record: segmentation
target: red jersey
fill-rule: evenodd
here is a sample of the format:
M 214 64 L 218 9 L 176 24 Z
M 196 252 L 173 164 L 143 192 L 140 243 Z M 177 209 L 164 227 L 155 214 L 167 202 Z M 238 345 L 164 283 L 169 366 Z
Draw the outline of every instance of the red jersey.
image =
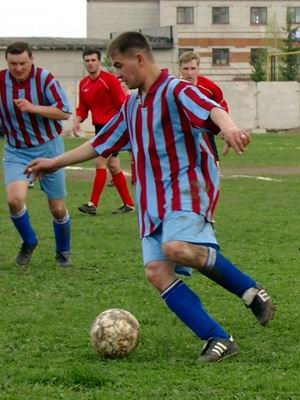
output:
M 198 76 L 197 82 L 196 86 L 201 90 L 204 95 L 213 100 L 217 103 L 221 105 L 228 114 L 229 110 L 227 103 L 224 99 L 223 97 L 223 93 L 219 86 L 218 86 L 212 81 L 206 77 L 202 76 Z
M 80 117 L 82 121 L 86 119 L 90 110 L 92 117 L 92 123 L 95 125 L 104 125 L 117 113 L 118 113 L 126 97 L 125 93 L 118 79 L 111 73 L 101 70 L 96 79 L 92 80 L 89 75 L 81 80 L 79 86 L 79 103 L 76 109 L 76 115 Z

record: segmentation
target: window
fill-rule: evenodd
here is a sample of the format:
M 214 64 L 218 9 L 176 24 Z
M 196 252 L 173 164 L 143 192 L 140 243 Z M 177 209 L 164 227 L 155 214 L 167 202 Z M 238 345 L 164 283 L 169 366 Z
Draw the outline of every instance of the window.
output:
M 267 7 L 251 7 L 250 14 L 250 23 L 253 24 L 267 24 Z
M 194 22 L 194 8 L 192 7 L 177 7 L 177 24 L 193 24 Z
M 291 19 L 291 23 L 295 24 L 299 24 L 300 22 L 300 7 L 288 7 L 287 10 L 288 15 Z
M 192 48 L 178 48 L 178 58 L 185 52 L 189 52 L 189 51 L 193 52 L 195 50 Z
M 212 10 L 212 23 L 215 24 L 229 24 L 229 8 L 227 7 L 213 7 Z
M 253 66 L 256 62 L 261 61 L 261 63 L 266 63 L 267 61 L 267 49 L 265 48 L 251 48 L 250 59 L 251 66 L 252 64 Z
M 213 49 L 212 52 L 212 64 L 215 66 L 222 66 L 229 65 L 229 49 Z

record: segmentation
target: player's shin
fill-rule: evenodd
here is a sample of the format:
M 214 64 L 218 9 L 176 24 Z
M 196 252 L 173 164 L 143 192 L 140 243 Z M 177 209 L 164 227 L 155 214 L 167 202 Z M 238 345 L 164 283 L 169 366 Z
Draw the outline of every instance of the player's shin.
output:
M 217 322 L 209 316 L 209 315 L 203 307 L 199 297 L 181 280 L 177 279 L 161 293 L 161 295 L 169 309 L 175 313 L 179 319 L 195 333 L 200 339 L 205 340 L 212 338 L 228 338 L 229 336 Z
M 255 288 L 256 284 L 255 280 L 246 274 L 241 271 L 218 251 L 212 247 L 208 247 L 208 254 L 207 259 L 205 264 L 199 267 L 199 272 L 206 276 L 227 290 L 241 298 L 246 291 L 250 288 Z

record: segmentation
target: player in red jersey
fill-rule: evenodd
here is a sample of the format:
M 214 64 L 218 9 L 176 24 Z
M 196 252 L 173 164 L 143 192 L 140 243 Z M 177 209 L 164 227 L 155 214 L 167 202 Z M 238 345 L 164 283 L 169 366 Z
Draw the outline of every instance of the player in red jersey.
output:
M 78 136 L 81 129 L 80 125 L 87 117 L 90 110 L 94 127 L 96 134 L 121 108 L 126 96 L 120 83 L 114 75 L 106 71 L 101 68 L 101 52 L 97 49 L 92 48 L 84 51 L 82 56 L 85 67 L 89 74 L 80 81 L 79 90 L 79 103 L 76 109 L 76 115 L 73 122 L 73 132 L 75 136 Z M 100 156 L 96 159 L 96 174 L 94 180 L 93 187 L 89 202 L 79 207 L 80 212 L 96 215 L 99 200 L 105 184 L 107 176 L 107 166 L 112 176 L 112 180 L 122 200 L 123 204 L 120 208 L 111 212 L 114 214 L 132 212 L 134 211 L 134 203 L 129 191 L 124 173 L 121 169 L 118 153 L 115 153 L 107 159 Z
M 204 95 L 213 100 L 217 103 L 221 105 L 226 112 L 230 112 L 228 106 L 224 99 L 222 91 L 218 85 L 206 77 L 199 74 L 200 58 L 197 53 L 191 51 L 187 51 L 182 54 L 179 59 L 179 64 L 181 76 L 184 79 L 190 82 L 198 87 Z M 214 135 L 218 134 L 219 132 L 218 128 L 213 124 L 211 124 L 209 133 L 207 131 L 207 138 L 209 139 L 209 143 L 217 161 L 219 160 L 217 148 L 214 137 Z

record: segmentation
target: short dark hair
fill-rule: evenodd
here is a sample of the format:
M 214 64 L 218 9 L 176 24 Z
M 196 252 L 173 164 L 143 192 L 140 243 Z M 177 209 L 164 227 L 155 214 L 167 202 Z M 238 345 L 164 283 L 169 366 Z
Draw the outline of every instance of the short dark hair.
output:
M 101 61 L 101 51 L 99 49 L 95 48 L 88 48 L 83 51 L 82 58 L 83 58 L 88 55 L 96 54 L 99 61 L 100 59 Z
M 30 58 L 32 55 L 32 49 L 28 43 L 27 42 L 23 42 L 19 41 L 21 42 L 14 42 L 7 46 L 5 53 L 5 57 L 7 58 L 7 55 L 10 54 L 15 54 L 13 55 L 21 54 L 25 52 L 27 52 Z
M 141 50 L 147 55 L 149 59 L 153 60 L 154 59 L 152 51 L 151 45 L 147 37 L 138 32 L 130 31 L 129 32 L 125 32 L 119 35 L 112 40 L 108 46 L 106 53 L 109 58 L 115 53 L 126 54 L 132 53 L 130 52 L 135 49 Z

